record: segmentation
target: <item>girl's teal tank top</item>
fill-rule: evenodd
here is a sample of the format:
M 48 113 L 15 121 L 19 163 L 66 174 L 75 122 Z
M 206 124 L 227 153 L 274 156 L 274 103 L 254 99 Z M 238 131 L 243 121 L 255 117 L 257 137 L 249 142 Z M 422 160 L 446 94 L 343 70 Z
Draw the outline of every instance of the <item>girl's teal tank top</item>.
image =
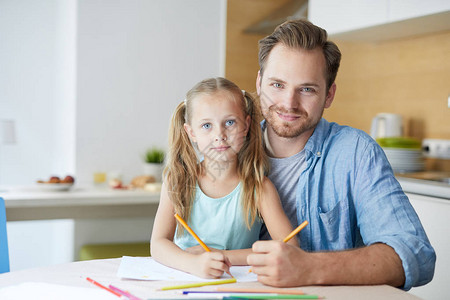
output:
M 259 217 L 257 217 L 250 230 L 246 226 L 240 198 L 241 198 L 242 185 L 240 182 L 231 193 L 221 198 L 212 198 L 205 195 L 198 185 L 196 185 L 195 198 L 193 202 L 193 206 L 188 224 L 191 228 L 208 247 L 224 250 L 244 249 L 251 248 L 253 243 L 258 240 L 262 223 Z M 183 249 L 199 245 L 199 243 L 186 230 L 181 237 L 177 237 L 177 231 L 175 234 L 174 243 Z

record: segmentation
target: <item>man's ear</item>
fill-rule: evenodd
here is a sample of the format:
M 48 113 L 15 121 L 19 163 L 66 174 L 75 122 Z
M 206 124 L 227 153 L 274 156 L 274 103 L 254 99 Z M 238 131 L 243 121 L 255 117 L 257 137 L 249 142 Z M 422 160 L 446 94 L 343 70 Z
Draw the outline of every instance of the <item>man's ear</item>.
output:
M 256 87 L 257 95 L 260 96 L 261 79 L 261 77 L 260 70 L 259 72 L 258 70 L 256 82 Z
M 183 128 L 184 126 L 184 129 L 188 135 L 191 140 L 191 141 L 195 143 L 196 141 L 194 131 L 193 131 L 191 126 L 189 124 L 185 123 L 184 122 Z
M 335 94 L 336 92 L 336 88 L 337 88 L 335 83 L 333 83 L 331 87 L 329 89 L 325 100 L 325 104 L 324 108 L 329 108 L 331 105 L 334 99 Z
M 246 124 L 246 130 L 245 134 L 247 137 L 248 133 L 249 129 L 250 129 L 251 121 L 251 117 L 248 115 L 246 118 L 245 122 Z

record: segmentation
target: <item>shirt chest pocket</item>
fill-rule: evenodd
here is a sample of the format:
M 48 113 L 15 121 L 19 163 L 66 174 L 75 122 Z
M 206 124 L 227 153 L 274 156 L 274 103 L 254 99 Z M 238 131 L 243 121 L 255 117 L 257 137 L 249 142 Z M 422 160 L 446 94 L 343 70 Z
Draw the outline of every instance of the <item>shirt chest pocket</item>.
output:
M 324 212 L 319 205 L 318 211 L 318 215 L 320 235 L 321 238 L 319 244 L 320 250 L 341 250 L 351 248 L 353 248 L 352 233 L 350 222 L 350 214 L 348 201 L 344 200 L 340 200 L 328 211 Z

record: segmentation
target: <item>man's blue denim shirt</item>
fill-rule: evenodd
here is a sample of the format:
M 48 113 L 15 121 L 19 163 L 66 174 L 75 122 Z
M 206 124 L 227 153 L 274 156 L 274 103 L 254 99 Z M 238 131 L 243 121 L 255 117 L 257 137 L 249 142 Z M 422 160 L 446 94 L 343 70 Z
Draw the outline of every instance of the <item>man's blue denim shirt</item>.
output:
M 297 192 L 297 219 L 299 223 L 306 220 L 310 223 L 300 234 L 300 247 L 307 251 L 324 251 L 349 249 L 383 242 L 393 248 L 401 259 L 405 275 L 405 283 L 403 289 L 408 290 L 412 287 L 426 284 L 433 278 L 436 256 L 416 213 L 395 177 L 383 150 L 371 137 L 361 130 L 328 122 L 323 117 L 305 146 L 306 169 L 300 175 Z M 262 127 L 267 126 L 263 120 Z

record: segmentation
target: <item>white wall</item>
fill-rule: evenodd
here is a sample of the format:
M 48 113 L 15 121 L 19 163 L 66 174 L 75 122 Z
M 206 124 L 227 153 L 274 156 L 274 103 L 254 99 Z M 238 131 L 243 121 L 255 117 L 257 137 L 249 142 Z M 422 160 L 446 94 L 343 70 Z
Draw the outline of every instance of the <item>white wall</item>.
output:
M 63 176 L 70 173 L 75 175 L 78 183 L 90 183 L 94 171 L 121 171 L 126 182 L 142 172 L 140 158 L 146 148 L 155 145 L 166 147 L 169 118 L 177 103 L 181 101 L 188 89 L 203 78 L 224 75 L 226 0 L 130 0 L 39 0 L 1 0 L 0 5 L 0 119 L 15 119 L 17 131 L 17 145 L 0 145 L 0 185 L 30 185 L 40 178 L 44 179 L 53 174 Z M 98 241 L 90 232 L 102 231 L 102 241 L 117 241 L 117 230 L 134 232 L 124 240 L 148 240 L 151 227 L 151 220 L 122 220 L 67 221 L 8 222 L 11 270 L 63 262 L 74 256 L 80 244 Z M 23 249 L 34 252 L 30 256 Z M 53 255 L 60 250 L 64 255 Z M 146 226 L 144 230 L 133 228 Z M 75 236 L 77 241 L 70 240 Z
M 70 123 L 70 116 L 62 123 L 59 118 L 62 103 L 67 103 L 66 92 L 61 91 L 60 87 L 67 86 L 67 75 L 72 70 L 64 64 L 67 51 L 61 47 L 63 41 L 74 37 L 59 29 L 67 27 L 68 18 L 59 18 L 59 12 L 64 1 L 50 0 L 41 1 L 25 0 L 6 0 L 0 2 L 0 119 L 14 119 L 16 124 L 17 145 L 0 145 L 0 184 L 13 185 L 33 184 L 36 179 L 64 172 L 73 172 L 74 163 L 72 152 L 67 153 L 65 145 L 68 137 L 74 138 L 73 130 L 67 129 L 74 126 Z
M 16 120 L 18 142 L 15 146 L 3 145 L 0 151 L 0 184 L 15 185 L 32 184 L 38 178 L 45 178 L 52 174 L 63 175 L 73 172 L 81 182 L 90 182 L 93 170 L 100 169 L 106 171 L 121 170 L 128 179 L 141 173 L 140 158 L 146 148 L 153 145 L 166 146 L 169 118 L 176 104 L 181 101 L 189 88 L 205 77 L 224 75 L 224 68 L 226 0 L 173 0 L 167 1 L 127 0 L 45 0 L 41 1 L 23 0 L 5 0 L 0 2 L 0 118 Z
M 183 100 L 188 89 L 203 78 L 221 75 L 223 60 L 221 56 L 222 22 L 224 15 L 221 5 L 223 1 L 194 0 L 148 1 L 113 1 L 87 0 L 79 2 L 78 12 L 77 81 L 77 137 L 76 154 L 77 176 L 81 179 L 90 179 L 95 170 L 112 171 L 121 171 L 126 182 L 142 172 L 142 155 L 147 148 L 153 145 L 166 147 L 169 119 L 176 105 Z
M 75 120 L 74 116 L 75 34 L 75 0 L 60 1 L 54 0 L 37 1 L 27 0 L 6 0 L 0 2 L 0 119 L 13 119 L 16 124 L 17 145 L 0 145 L 0 185 L 29 185 L 39 178 L 45 178 L 53 174 L 75 173 Z M 32 267 L 70 261 L 74 255 L 73 234 L 74 222 L 70 220 L 51 221 L 7 222 L 11 271 Z

